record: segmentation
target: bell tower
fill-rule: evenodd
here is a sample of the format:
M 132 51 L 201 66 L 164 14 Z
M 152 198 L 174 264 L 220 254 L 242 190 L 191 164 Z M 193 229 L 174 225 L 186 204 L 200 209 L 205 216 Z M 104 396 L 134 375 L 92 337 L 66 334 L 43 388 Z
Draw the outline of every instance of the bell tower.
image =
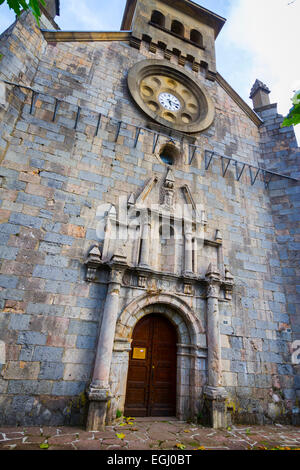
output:
M 192 69 L 196 71 L 201 67 L 207 70 L 209 79 L 213 77 L 216 72 L 215 41 L 226 20 L 218 15 L 200 6 L 189 0 L 127 0 L 121 30 L 132 30 L 132 46 L 139 48 L 142 40 L 149 43 L 150 51 L 155 53 L 158 48 L 164 50 L 164 59 L 170 59 L 172 55 L 178 56 L 178 61 L 181 66 L 187 61 L 192 63 Z
M 60 15 L 60 1 L 58 0 L 45 0 L 45 5 L 43 8 L 45 9 L 52 19 L 56 18 L 55 17 Z

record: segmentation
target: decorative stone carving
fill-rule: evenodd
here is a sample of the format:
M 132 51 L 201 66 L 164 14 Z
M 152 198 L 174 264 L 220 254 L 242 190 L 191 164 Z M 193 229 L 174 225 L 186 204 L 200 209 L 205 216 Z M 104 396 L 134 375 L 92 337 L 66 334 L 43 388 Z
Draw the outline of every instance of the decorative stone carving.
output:
M 128 205 L 128 207 L 133 207 L 135 203 L 135 198 L 133 193 L 132 192 L 129 198 L 127 203 Z
M 143 210 L 141 214 L 142 223 L 142 231 L 141 248 L 140 261 L 139 266 L 148 268 L 149 266 L 150 247 L 151 227 L 150 219 L 149 217 L 148 210 Z
M 169 210 L 171 210 L 173 207 L 174 196 L 174 192 L 171 190 L 165 190 L 164 199 L 163 205 Z
M 232 300 L 232 294 L 234 282 L 234 278 L 233 276 L 227 268 L 225 268 L 225 280 L 224 285 L 225 299 L 228 300 Z
M 208 386 L 206 398 L 211 406 L 213 416 L 219 416 L 217 411 L 222 405 L 222 386 L 219 321 L 219 309 L 220 289 L 225 290 L 225 299 L 230 297 L 233 284 L 233 277 L 227 268 L 223 279 L 215 262 L 220 268 L 223 266 L 222 257 L 217 254 L 222 248 L 219 244 L 222 238 L 220 231 L 216 232 L 215 240 L 208 241 L 202 236 L 204 243 L 200 246 L 200 229 L 204 214 L 201 205 L 197 206 L 187 185 L 181 187 L 177 194 L 175 207 L 175 181 L 172 171 L 168 170 L 165 178 L 158 183 L 158 177 L 153 177 L 137 197 L 131 194 L 125 204 L 138 222 L 133 226 L 116 216 L 121 212 L 114 209 L 109 210 L 102 257 L 98 246 L 89 251 L 86 263 L 88 270 L 87 279 L 95 279 L 97 270 L 101 265 L 111 272 L 107 280 L 108 285 L 99 335 L 92 383 L 88 393 L 90 403 L 88 425 L 88 429 L 101 429 L 104 425 L 107 414 L 110 420 L 107 404 L 108 396 L 115 393 L 113 382 L 109 382 L 115 353 L 127 356 L 130 348 L 128 340 L 130 329 L 120 325 L 116 331 L 117 320 L 123 307 L 124 299 L 128 297 L 133 298 L 141 293 L 147 298 L 147 302 L 174 304 L 175 309 L 181 306 L 185 295 L 189 304 L 195 304 L 192 296 L 201 291 L 202 298 L 207 300 L 207 338 L 200 340 L 208 345 L 207 354 Z M 214 262 L 209 265 L 204 280 L 199 274 L 201 255 L 197 260 L 197 248 L 204 249 L 207 244 L 210 248 Z M 110 229 L 114 223 L 117 228 L 122 224 L 129 233 L 127 241 L 113 238 Z M 197 358 L 191 344 L 184 350 L 185 357 Z M 124 341 L 115 339 L 116 332 L 118 337 L 124 336 Z M 177 205 L 182 209 L 182 216 L 179 210 L 175 212 Z M 192 313 L 193 323 L 199 321 Z M 203 384 L 200 375 L 197 380 Z M 136 230 L 141 227 L 141 232 Z M 204 304 L 202 299 L 199 304 Z
M 207 282 L 207 297 L 219 297 L 220 286 L 221 282 L 221 275 L 217 267 L 211 263 L 210 264 L 206 273 L 205 278 Z
M 150 295 L 154 295 L 160 292 L 160 289 L 158 288 L 157 281 L 155 278 L 150 278 L 149 280 L 148 278 L 147 289 L 147 293 Z
M 111 259 L 111 264 L 122 264 L 126 265 L 127 263 L 127 256 L 123 247 L 119 246 L 116 250 Z
M 207 287 L 207 298 L 219 298 L 220 289 L 220 285 L 215 283 L 215 281 L 214 281 L 210 283 L 209 283 Z
M 87 267 L 86 278 L 87 281 L 91 282 L 95 280 L 97 270 L 102 263 L 101 258 L 101 253 L 99 247 L 95 246 L 90 250 L 90 251 L 85 262 L 85 263 Z
M 185 283 L 184 286 L 184 293 L 190 295 L 193 293 L 192 285 L 187 283 Z
M 222 243 L 222 235 L 219 229 L 218 231 L 217 229 L 215 237 L 215 241 L 219 243 Z
M 123 278 L 124 274 L 124 270 L 122 269 L 114 269 L 114 267 L 111 271 L 110 276 L 110 282 L 115 283 L 121 285 L 122 283 Z
M 210 264 L 207 270 L 205 277 L 208 279 L 213 279 L 220 280 L 221 275 L 217 267 L 211 263 Z
M 145 288 L 146 288 L 146 286 L 147 278 L 144 276 L 140 275 L 139 277 L 138 275 L 138 287 Z

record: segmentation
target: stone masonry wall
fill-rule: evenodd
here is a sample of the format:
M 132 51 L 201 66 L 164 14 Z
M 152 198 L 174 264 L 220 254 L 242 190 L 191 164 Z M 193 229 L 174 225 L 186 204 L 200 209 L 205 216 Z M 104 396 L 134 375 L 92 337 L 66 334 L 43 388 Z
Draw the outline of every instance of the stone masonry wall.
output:
M 276 282 L 284 285 L 287 304 L 287 310 L 290 316 L 290 325 L 293 341 L 300 341 L 300 286 L 300 217 L 299 213 L 300 201 L 300 191 L 299 182 L 275 177 L 269 184 L 270 196 L 276 239 L 278 246 L 281 270 L 281 276 L 277 278 Z M 283 117 L 277 113 L 277 106 L 272 104 L 259 112 L 265 123 L 261 130 L 263 153 L 266 167 L 299 180 L 300 172 L 300 150 L 292 127 L 280 128 Z M 295 387 L 297 399 L 294 411 L 296 420 L 296 412 L 299 407 L 300 389 L 300 369 L 299 364 L 289 364 L 289 369 L 294 365 L 295 379 Z
M 10 43 L 9 57 L 0 63 L 0 77 L 28 84 L 40 92 L 31 113 L 31 91 L 7 86 L 8 109 L 0 109 L 1 155 L 0 299 L 2 311 L 0 315 L 0 340 L 6 344 L 6 362 L 1 366 L 0 391 L 0 422 L 10 424 L 76 424 L 84 421 L 85 399 L 84 391 L 89 382 L 95 354 L 95 342 L 101 322 L 102 303 L 106 293 L 106 283 L 86 283 L 83 263 L 88 250 L 96 243 L 97 207 L 102 202 L 117 204 L 119 196 L 139 193 L 152 175 L 165 176 L 167 169 L 158 156 L 158 149 L 168 140 L 161 137 L 156 154 L 152 153 L 153 135 L 145 130 L 134 149 L 135 126 L 147 126 L 147 120 L 130 99 L 126 83 L 127 70 L 139 60 L 160 57 L 160 51 L 152 55 L 144 44 L 139 52 L 125 43 L 69 43 L 47 44 L 27 14 L 0 40 L 0 50 L 5 54 Z M 295 402 L 294 373 L 290 365 L 290 345 L 292 337 L 289 328 L 292 316 L 281 279 L 281 247 L 278 242 L 269 193 L 260 176 L 252 187 L 248 172 L 237 182 L 233 165 L 222 177 L 221 161 L 216 159 L 205 172 L 204 150 L 208 149 L 249 163 L 258 164 L 261 156 L 259 129 L 217 84 L 195 74 L 211 94 L 216 104 L 216 120 L 210 128 L 196 138 L 203 151 L 197 153 L 192 165 L 188 165 L 188 144 L 180 144 L 182 162 L 172 173 L 183 184 L 188 184 L 196 202 L 204 204 L 208 217 L 207 236 L 213 239 L 216 229 L 222 230 L 225 262 L 236 279 L 232 304 L 221 304 L 222 361 L 224 385 L 230 394 L 228 404 L 234 420 L 263 422 L 275 419 L 289 419 Z M 56 97 L 63 100 L 52 122 Z M 99 131 L 95 137 L 98 113 L 102 115 Z M 117 120 L 123 120 L 116 142 Z M 79 105 L 82 109 L 76 127 Z M 10 62 L 14 71 L 8 73 Z M 30 81 L 24 81 L 30 72 Z

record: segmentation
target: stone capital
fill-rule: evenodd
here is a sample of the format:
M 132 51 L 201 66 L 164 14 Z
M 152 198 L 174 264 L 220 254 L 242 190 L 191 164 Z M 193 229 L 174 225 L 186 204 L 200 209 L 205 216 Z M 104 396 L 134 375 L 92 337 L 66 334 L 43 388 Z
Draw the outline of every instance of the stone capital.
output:
M 206 296 L 208 298 L 219 298 L 221 281 L 217 279 L 210 279 L 208 282 Z
M 111 269 L 109 280 L 109 283 L 113 283 L 121 285 L 122 283 L 124 272 L 126 268 L 126 267 L 113 266 Z
M 224 400 L 226 399 L 228 395 L 226 390 L 222 387 L 217 387 L 207 386 L 205 387 L 204 388 L 204 394 L 208 399 L 215 400 Z
M 218 298 L 219 297 L 221 282 L 221 275 L 219 271 L 216 267 L 211 264 L 210 264 L 206 273 L 205 277 L 207 284 L 207 298 L 212 297 Z
M 88 390 L 87 394 L 90 401 L 95 401 L 106 402 L 111 398 L 111 394 L 109 389 L 100 388 L 95 384 L 91 384 Z

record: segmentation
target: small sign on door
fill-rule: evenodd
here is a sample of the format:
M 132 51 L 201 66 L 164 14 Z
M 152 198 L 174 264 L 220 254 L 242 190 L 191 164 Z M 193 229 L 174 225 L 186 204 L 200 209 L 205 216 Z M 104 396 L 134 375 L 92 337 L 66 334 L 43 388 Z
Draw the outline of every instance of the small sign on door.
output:
M 146 357 L 146 348 L 133 348 L 133 352 L 132 359 L 145 359 Z

